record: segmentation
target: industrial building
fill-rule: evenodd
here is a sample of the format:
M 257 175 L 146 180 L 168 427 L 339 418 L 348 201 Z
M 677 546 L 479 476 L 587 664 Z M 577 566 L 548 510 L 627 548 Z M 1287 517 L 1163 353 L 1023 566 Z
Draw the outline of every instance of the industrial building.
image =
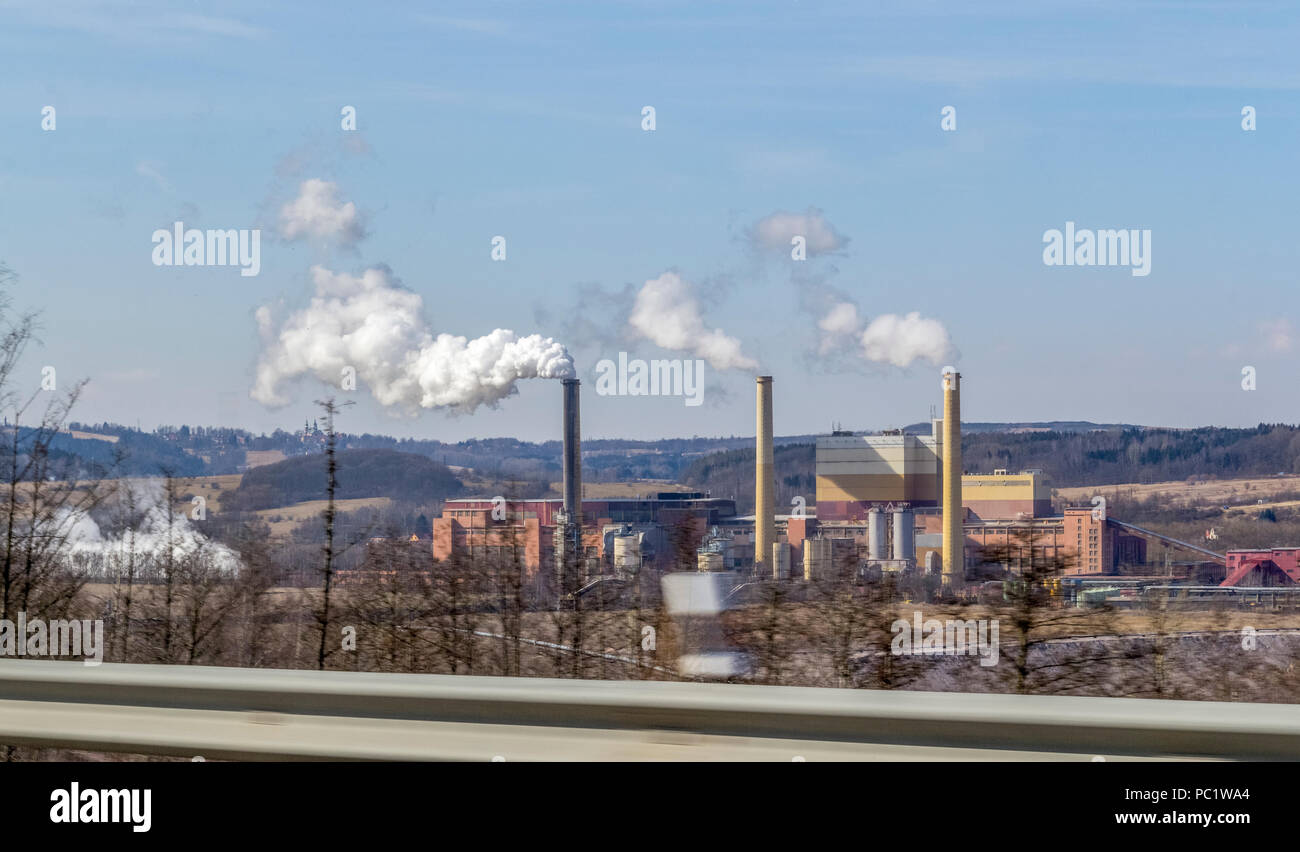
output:
M 486 498 L 448 499 L 441 516 L 433 520 L 433 550 L 435 558 L 446 561 L 460 557 L 483 556 L 506 559 L 519 558 L 529 575 L 557 563 L 556 530 L 582 529 L 578 561 L 585 566 L 594 562 L 613 566 L 616 551 L 621 551 L 623 567 L 632 565 L 632 556 L 651 558 L 666 551 L 671 544 L 662 530 L 687 526 L 703 536 L 709 528 L 736 517 L 735 500 L 709 497 L 697 492 L 664 492 L 642 498 L 583 500 L 581 522 L 567 514 L 563 499 L 548 498 L 495 501 Z
M 1098 519 L 1089 508 L 1068 508 L 1063 515 L 1036 518 L 980 519 L 965 511 L 961 532 L 962 575 L 990 573 L 997 567 L 1013 571 L 1030 563 L 1031 558 L 1037 564 L 1063 564 L 1063 574 L 1114 574 L 1124 565 L 1142 565 L 1147 559 L 1147 543 L 1143 537 L 1133 534 L 1113 519 Z M 836 538 L 842 548 L 852 546 L 850 557 L 890 572 L 915 567 L 932 570 L 942 567 L 943 541 L 943 513 L 936 508 L 912 510 L 903 503 L 869 511 L 867 522 L 824 522 L 817 518 L 788 519 L 783 543 L 790 548 L 792 562 L 798 564 L 805 556 L 805 542 Z M 1006 564 L 983 563 L 995 553 L 1007 556 Z M 813 570 L 832 564 L 811 556 Z
M 433 554 L 441 561 L 483 556 L 519 564 L 540 591 L 569 596 L 606 579 L 636 579 L 648 565 L 667 572 L 692 565 L 701 572 L 736 572 L 752 580 L 811 581 L 848 568 L 862 578 L 869 573 L 917 571 L 936 576 L 955 594 L 967 580 L 998 576 L 1032 564 L 1056 564 L 1070 577 L 1118 576 L 1146 563 L 1149 536 L 1223 562 L 1217 554 L 1125 524 L 1085 506 L 1052 514 L 1050 482 L 1041 470 L 964 472 L 961 461 L 960 374 L 950 368 L 942 374 L 943 418 L 932 419 L 930 435 L 910 435 L 898 430 L 866 436 L 838 430 L 816 441 L 816 505 L 796 515 L 775 514 L 776 475 L 773 446 L 773 376 L 756 377 L 755 514 L 737 518 L 735 501 L 698 493 L 663 492 L 642 498 L 582 500 L 578 380 L 563 381 L 563 499 L 453 499 L 433 523 Z M 1263 551 L 1241 556 L 1227 572 L 1256 584 L 1264 576 L 1300 581 L 1295 552 Z
M 1010 474 L 1005 470 L 996 470 L 989 474 L 963 474 L 961 478 L 962 504 L 972 518 L 979 520 L 986 519 L 1031 518 L 1048 516 L 1052 513 L 1050 482 L 1041 470 L 1033 469 Z
M 816 439 L 816 517 L 787 525 L 787 542 L 797 563 L 805 541 L 827 538 L 854 543 L 860 558 L 890 571 L 909 566 L 941 570 L 946 585 L 960 584 L 968 574 L 995 567 L 980 564 L 992 554 L 1002 554 L 1011 563 L 999 566 L 1010 571 L 1031 559 L 1063 565 L 1065 574 L 1100 575 L 1117 573 L 1122 566 L 1146 563 L 1146 540 L 1137 530 L 1086 508 L 1067 508 L 1062 515 L 1053 514 L 1050 482 L 1041 469 L 969 473 L 961 469 L 960 374 L 950 370 L 943 375 L 944 418 L 932 420 L 930 435 L 908 435 L 897 429 L 870 436 L 841 431 Z M 821 561 L 814 550 L 813 566 Z
M 900 430 L 860 436 L 840 431 L 818 439 L 816 446 L 816 521 L 842 526 L 821 534 L 839 538 L 854 538 L 853 524 L 867 521 L 867 556 L 870 561 L 885 562 L 879 543 L 883 538 L 883 515 L 887 511 L 892 519 L 894 547 L 887 561 L 908 566 L 917 564 L 915 511 L 939 507 L 938 557 L 925 555 L 926 564 L 940 569 L 946 586 L 962 585 L 966 566 L 963 527 L 965 510 L 960 427 L 960 373 L 946 368 L 942 377 L 944 418 L 932 420 L 930 436 L 907 435 Z M 981 499 L 978 509 L 1001 519 L 1010 508 L 1021 510 L 1019 517 L 1033 517 L 1036 510 L 1050 511 L 1050 491 L 1038 472 L 1028 472 L 1013 480 L 983 477 L 972 483 L 973 493 Z M 877 548 L 871 548 L 874 533 Z M 1034 500 L 1042 494 L 1046 501 Z
M 1262 588 L 1300 584 L 1300 547 L 1294 548 L 1276 548 L 1257 550 L 1229 550 L 1226 555 L 1227 575 L 1220 586 Z
M 873 507 L 905 502 L 917 507 L 940 505 L 940 421 L 934 421 L 934 434 L 930 436 L 907 435 L 898 430 L 876 435 L 854 435 L 845 431 L 818 438 L 816 444 L 816 501 L 818 517 L 824 520 L 857 521 L 866 520 L 866 512 Z
M 863 521 L 871 509 L 905 501 L 916 508 L 940 506 L 942 471 L 942 420 L 934 420 L 934 434 L 927 436 L 905 435 L 895 430 L 878 435 L 852 435 L 843 431 L 816 439 L 816 515 L 824 521 Z M 1000 469 L 988 474 L 961 474 L 961 504 L 977 519 L 1033 518 L 1051 515 L 1051 484 L 1041 469 L 1010 474 Z

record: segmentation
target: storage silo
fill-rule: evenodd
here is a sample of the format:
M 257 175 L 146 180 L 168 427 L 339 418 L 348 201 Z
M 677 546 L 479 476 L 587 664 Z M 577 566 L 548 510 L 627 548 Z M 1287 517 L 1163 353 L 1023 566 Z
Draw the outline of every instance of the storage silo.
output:
M 869 559 L 880 561 L 887 560 L 889 556 L 887 529 L 887 518 L 885 512 L 878 506 L 872 506 L 868 513 L 868 528 L 869 532 L 868 551 Z
M 893 513 L 893 559 L 898 560 L 913 561 L 915 557 L 915 527 L 914 516 L 910 504 L 896 504 Z
M 772 544 L 773 555 L 773 580 L 786 580 L 790 578 L 791 564 L 791 548 L 789 543 L 777 541 Z

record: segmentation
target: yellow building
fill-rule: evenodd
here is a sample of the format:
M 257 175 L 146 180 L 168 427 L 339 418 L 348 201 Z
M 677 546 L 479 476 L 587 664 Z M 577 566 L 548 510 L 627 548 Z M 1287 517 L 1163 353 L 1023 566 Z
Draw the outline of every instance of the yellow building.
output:
M 966 474 L 962 476 L 962 503 L 975 519 L 983 520 L 1002 519 L 1016 519 L 1022 517 L 1043 517 L 1051 514 L 1051 488 L 1048 480 L 1041 470 L 1032 470 L 1011 474 L 1004 470 L 997 470 L 990 474 Z
M 942 462 L 941 420 L 935 420 L 934 435 L 924 436 L 898 434 L 864 435 L 837 434 L 819 437 L 816 446 L 816 485 L 817 517 L 823 521 L 863 521 L 872 506 L 907 502 L 918 508 L 940 506 Z M 1051 485 L 1040 469 L 1011 474 L 1001 470 L 988 474 L 964 474 L 961 478 L 961 503 L 975 519 L 1015 519 L 1019 517 L 1043 517 L 1051 514 Z
M 939 499 L 939 458 L 936 437 L 898 434 L 862 435 L 837 434 L 817 438 L 816 451 L 816 489 L 818 517 L 823 520 L 863 520 L 870 506 L 907 501 L 916 506 L 936 506 Z

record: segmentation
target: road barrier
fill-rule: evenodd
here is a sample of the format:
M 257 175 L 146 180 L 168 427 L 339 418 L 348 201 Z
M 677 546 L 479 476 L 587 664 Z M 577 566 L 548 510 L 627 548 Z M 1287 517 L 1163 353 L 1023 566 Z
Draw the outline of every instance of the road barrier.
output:
M 0 744 L 201 757 L 207 759 L 546 760 L 1107 759 L 1145 758 L 1300 759 L 1300 708 L 1291 705 L 810 688 L 658 681 L 603 681 L 118 664 L 85 666 L 78 662 L 0 660 Z

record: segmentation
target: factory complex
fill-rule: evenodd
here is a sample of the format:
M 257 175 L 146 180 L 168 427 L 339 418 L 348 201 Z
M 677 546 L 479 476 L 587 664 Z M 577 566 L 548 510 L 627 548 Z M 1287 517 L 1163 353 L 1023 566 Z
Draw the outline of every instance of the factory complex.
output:
M 499 496 L 449 500 L 433 525 L 433 553 L 442 562 L 486 557 L 519 565 L 529 579 L 553 596 L 575 595 L 608 581 L 633 582 L 649 571 L 661 574 L 694 566 L 698 571 L 734 573 L 739 581 L 801 582 L 848 573 L 864 580 L 886 573 L 933 578 L 948 596 L 970 596 L 983 581 L 998 580 L 1027 566 L 1056 566 L 1063 582 L 1076 591 L 1104 594 L 1145 584 L 1197 584 L 1197 588 L 1300 585 L 1295 551 L 1220 554 L 1124 523 L 1093 506 L 1066 507 L 1053 514 L 1051 482 L 1041 469 L 966 472 L 961 462 L 960 374 L 950 369 L 942 374 L 943 418 L 933 418 L 929 435 L 905 434 L 901 429 L 868 435 L 838 430 L 816 439 L 816 504 L 778 515 L 773 443 L 774 384 L 771 375 L 756 378 L 755 514 L 738 516 L 736 500 L 698 492 L 660 492 L 632 498 L 590 500 L 582 498 L 579 380 L 563 381 L 563 497 L 559 499 L 515 499 Z M 1148 545 L 1154 541 L 1164 545 L 1164 565 L 1148 565 Z M 1172 561 L 1171 548 L 1183 555 Z

